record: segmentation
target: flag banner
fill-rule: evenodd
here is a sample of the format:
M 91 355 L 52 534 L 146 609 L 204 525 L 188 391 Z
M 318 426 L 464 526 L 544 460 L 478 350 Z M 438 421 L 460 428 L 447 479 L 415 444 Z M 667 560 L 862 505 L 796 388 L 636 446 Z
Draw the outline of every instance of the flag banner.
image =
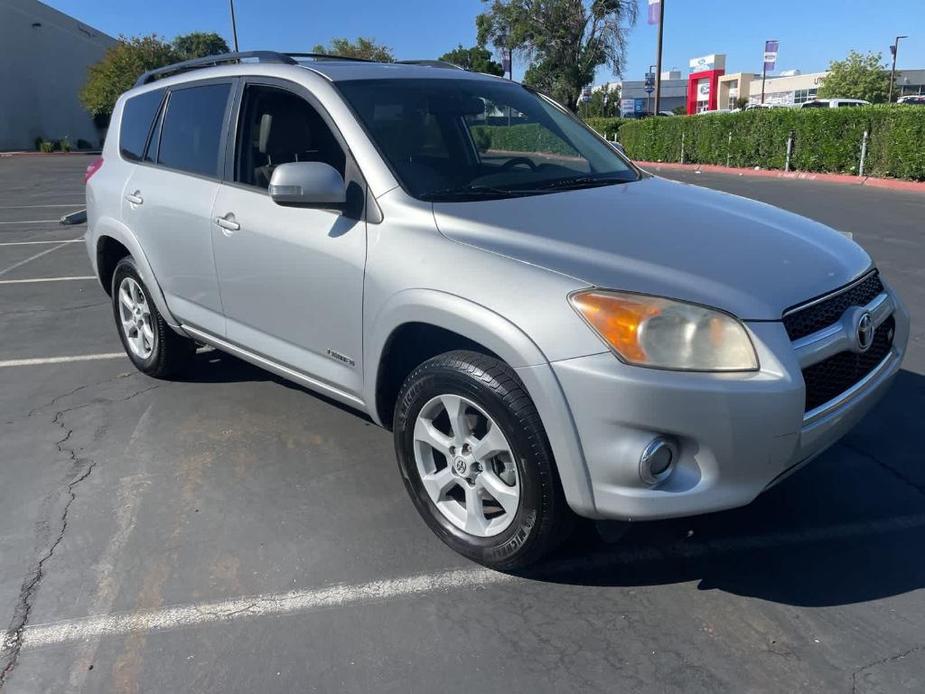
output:
M 779 46 L 779 42 L 775 40 L 768 40 L 765 45 L 764 56 L 764 67 L 765 71 L 771 71 L 775 69 Z
M 661 0 L 648 0 L 648 24 L 652 25 L 660 23 L 659 22 Z

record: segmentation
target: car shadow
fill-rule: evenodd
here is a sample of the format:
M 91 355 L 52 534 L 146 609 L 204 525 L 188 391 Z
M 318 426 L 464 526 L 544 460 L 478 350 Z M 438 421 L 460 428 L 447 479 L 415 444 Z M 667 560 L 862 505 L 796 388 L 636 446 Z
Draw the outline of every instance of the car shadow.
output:
M 701 590 L 718 590 L 784 604 L 803 606 L 834 606 L 879 599 L 925 587 L 925 479 L 925 376 L 902 370 L 887 395 L 846 438 L 808 466 L 744 508 L 692 518 L 632 524 L 588 522 L 554 557 L 521 575 L 535 580 L 575 585 L 634 587 L 698 581 Z
M 367 415 L 320 393 L 309 389 L 225 352 L 207 347 L 198 349 L 193 361 L 175 380 L 190 383 L 219 383 L 272 382 L 304 394 L 337 408 L 350 413 L 367 422 L 371 421 Z

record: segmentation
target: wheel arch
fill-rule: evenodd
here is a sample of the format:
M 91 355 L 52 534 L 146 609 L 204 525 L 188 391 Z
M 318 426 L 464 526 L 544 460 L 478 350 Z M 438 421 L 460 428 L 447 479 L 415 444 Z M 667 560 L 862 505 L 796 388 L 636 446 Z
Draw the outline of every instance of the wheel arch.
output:
M 111 290 L 110 282 L 115 265 L 122 256 L 129 255 L 133 258 L 139 273 L 147 288 L 159 312 L 171 328 L 178 330 L 179 324 L 170 311 L 152 268 L 135 235 L 128 227 L 113 219 L 100 219 L 95 226 L 94 261 L 96 273 L 102 287 L 109 294 Z M 120 247 L 127 252 L 113 259 Z
M 401 292 L 392 297 L 379 313 L 368 334 L 364 371 L 368 374 L 365 398 L 372 417 L 382 426 L 390 428 L 395 396 L 408 372 L 419 363 L 437 354 L 454 349 L 469 349 L 493 356 L 515 368 L 548 363 L 540 348 L 515 324 L 488 308 L 458 296 L 435 290 L 412 289 Z M 405 375 L 391 373 L 389 368 L 397 363 Z M 410 344 L 413 350 L 409 356 L 406 352 Z

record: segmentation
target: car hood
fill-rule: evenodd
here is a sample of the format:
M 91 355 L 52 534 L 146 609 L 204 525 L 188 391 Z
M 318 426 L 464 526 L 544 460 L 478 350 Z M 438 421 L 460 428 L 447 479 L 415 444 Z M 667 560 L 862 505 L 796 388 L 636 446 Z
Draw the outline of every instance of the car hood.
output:
M 825 225 L 754 200 L 649 176 L 637 182 L 512 199 L 459 203 L 435 203 L 434 212 L 438 229 L 448 238 L 574 277 L 595 286 L 670 297 L 721 308 L 744 319 L 778 320 L 785 309 L 849 283 L 871 267 L 871 258 L 856 243 Z

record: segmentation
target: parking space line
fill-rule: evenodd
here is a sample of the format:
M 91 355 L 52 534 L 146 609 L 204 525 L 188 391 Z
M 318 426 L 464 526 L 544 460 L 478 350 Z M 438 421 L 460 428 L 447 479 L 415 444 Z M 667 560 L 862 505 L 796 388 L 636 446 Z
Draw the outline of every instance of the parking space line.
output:
M 25 209 L 59 208 L 63 208 L 67 207 L 72 208 L 79 208 L 85 205 L 85 202 L 78 202 L 80 203 L 60 204 L 62 203 L 54 204 L 19 205 L 15 206 L 0 206 L 0 210 Z
M 63 276 L 65 277 L 42 278 L 19 279 L 13 280 L 0 280 L 0 285 L 34 283 L 66 281 L 91 280 L 98 279 L 94 276 Z
M 0 368 L 12 367 L 35 366 L 51 364 L 117 359 L 126 357 L 125 352 L 119 352 L 115 353 L 105 353 L 39 358 L 16 359 L 0 361 Z
M 525 583 L 531 580 L 482 568 L 471 568 L 349 585 L 340 585 L 274 594 L 254 595 L 218 601 L 174 606 L 160 609 L 99 615 L 26 627 L 22 635 L 22 648 L 38 647 L 130 633 L 161 631 L 227 622 L 241 618 L 282 615 L 321 609 L 385 603 L 397 599 L 440 592 L 456 591 L 510 583 Z M 546 571 L 553 575 L 567 574 L 576 570 L 601 569 L 671 559 L 685 559 L 747 551 L 765 550 L 823 542 L 852 540 L 859 537 L 905 531 L 925 527 L 925 513 L 869 521 L 749 536 L 700 541 L 682 541 L 666 547 L 642 547 L 611 551 L 550 565 Z M 7 634 L 7 643 L 12 645 L 13 637 Z
M 58 224 L 60 220 L 58 219 L 48 219 L 46 220 L 33 220 L 11 221 L 0 221 L 0 225 L 27 224 Z
M 11 246 L 34 245 L 41 245 L 62 244 L 83 242 L 84 238 L 79 238 L 77 239 L 51 241 L 29 241 L 7 242 L 0 242 L 0 247 Z
M 55 247 L 40 252 L 30 257 L 16 263 L 1 270 L 0 271 L 0 277 L 16 269 L 25 265 L 30 262 L 53 252 L 68 244 L 60 242 Z

